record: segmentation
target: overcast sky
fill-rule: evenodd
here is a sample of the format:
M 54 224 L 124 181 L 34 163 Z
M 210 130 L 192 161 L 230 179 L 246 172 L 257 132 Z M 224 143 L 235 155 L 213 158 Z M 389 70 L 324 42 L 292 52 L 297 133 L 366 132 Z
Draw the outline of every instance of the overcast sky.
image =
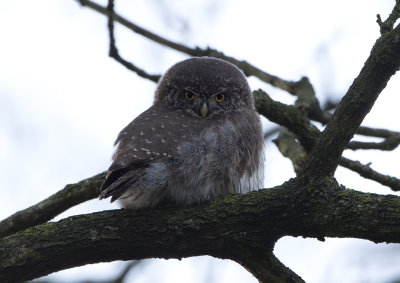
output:
M 69 183 L 74 183 L 103 171 L 109 166 L 113 143 L 119 131 L 152 103 L 155 84 L 135 75 L 108 57 L 108 43 L 105 17 L 87 8 L 81 8 L 75 0 L 8 1 L 0 0 L 0 179 L 0 219 L 40 201 L 59 190 Z M 244 59 L 268 72 L 288 80 L 297 80 L 304 76 L 309 77 L 322 104 L 328 99 L 337 101 L 343 96 L 363 65 L 373 44 L 380 34 L 375 15 L 379 12 L 384 19 L 392 9 L 395 0 L 281 1 L 234 1 L 222 0 L 193 1 L 163 0 L 139 1 L 118 0 L 116 5 L 119 12 L 136 23 L 168 38 L 190 46 L 213 47 L 239 59 Z M 328 239 L 323 243 L 313 239 L 283 238 L 276 244 L 275 252 L 279 258 L 308 282 L 386 282 L 392 278 L 400 278 L 400 254 L 398 245 L 374 244 L 367 241 L 344 239 Z M 257 282 L 246 270 L 232 262 L 202 257 L 170 262 L 159 260 L 148 264 L 132 275 L 136 282 L 210 282 Z M 187 56 L 160 46 L 117 26 L 116 32 L 117 44 L 122 55 L 152 73 L 162 74 L 168 67 Z M 389 83 L 365 121 L 365 125 L 399 131 L 398 114 L 400 77 L 398 73 Z M 382 173 L 400 177 L 399 168 L 400 150 L 392 152 L 345 152 L 345 156 L 365 163 L 372 162 L 372 167 Z M 294 176 L 290 161 L 283 158 L 272 143 L 268 140 L 265 187 L 273 187 Z M 93 265 L 61 272 L 50 277 L 69 282 L 78 278 L 101 278 L 117 274 L 122 265 L 118 263 Z M 379 193 L 392 193 L 389 189 L 367 180 L 345 169 L 339 169 L 336 176 L 339 181 L 350 188 Z M 93 200 L 69 210 L 55 219 L 60 219 L 74 214 L 118 208 L 107 201 Z M 275 99 L 287 103 L 293 103 L 293 97 L 250 77 L 252 89 L 263 88 Z M 269 121 L 263 120 L 265 128 L 273 126 Z

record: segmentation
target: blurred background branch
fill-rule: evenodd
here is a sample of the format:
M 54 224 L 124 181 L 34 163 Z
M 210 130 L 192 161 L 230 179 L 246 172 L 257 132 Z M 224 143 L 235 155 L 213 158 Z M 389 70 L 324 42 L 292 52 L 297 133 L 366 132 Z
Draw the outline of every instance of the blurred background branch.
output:
M 125 265 L 119 274 L 114 278 L 102 280 L 93 280 L 87 279 L 79 281 L 75 281 L 74 283 L 121 283 L 125 282 L 127 276 L 130 272 L 134 272 L 137 268 L 142 266 L 144 265 L 146 261 L 144 260 L 134 260 L 125 264 Z M 40 280 L 35 280 L 34 283 L 57 283 L 57 281 L 49 280 L 42 280 L 38 279 Z M 34 282 L 32 281 L 28 281 L 32 283 Z

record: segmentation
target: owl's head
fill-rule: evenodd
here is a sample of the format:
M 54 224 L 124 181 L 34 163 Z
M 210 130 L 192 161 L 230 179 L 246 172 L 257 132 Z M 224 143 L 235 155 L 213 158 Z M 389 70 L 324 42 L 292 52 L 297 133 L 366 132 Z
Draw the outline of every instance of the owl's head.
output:
M 243 108 L 254 109 L 254 103 L 248 83 L 242 72 L 234 65 L 224 60 L 208 57 L 195 57 L 180 62 L 172 66 L 164 75 L 160 80 L 156 92 L 154 105 L 164 105 L 172 108 L 185 110 L 189 115 L 198 118 L 209 118 L 225 114 L 232 111 L 239 111 Z

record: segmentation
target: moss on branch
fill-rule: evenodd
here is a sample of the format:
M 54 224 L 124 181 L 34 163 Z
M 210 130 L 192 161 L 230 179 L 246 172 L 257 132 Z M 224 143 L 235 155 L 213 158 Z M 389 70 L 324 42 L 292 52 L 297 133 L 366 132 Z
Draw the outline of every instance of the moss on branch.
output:
M 0 282 L 16 282 L 34 278 L 67 268 L 92 263 L 117 260 L 140 259 L 152 257 L 169 258 L 178 258 L 201 255 L 209 255 L 219 258 L 231 258 L 245 266 L 253 264 L 243 253 L 243 259 L 235 250 L 255 248 L 271 251 L 276 240 L 285 235 L 311 237 L 353 237 L 367 239 L 376 242 L 387 242 L 400 243 L 400 197 L 368 194 L 342 188 L 332 178 L 313 183 L 305 183 L 300 179 L 294 179 L 278 187 L 249 193 L 245 195 L 234 195 L 224 199 L 188 208 L 167 207 L 137 211 L 123 210 L 115 210 L 71 217 L 55 223 L 48 223 L 33 227 L 0 240 Z M 265 260 L 260 253 L 259 259 L 254 253 L 253 262 Z

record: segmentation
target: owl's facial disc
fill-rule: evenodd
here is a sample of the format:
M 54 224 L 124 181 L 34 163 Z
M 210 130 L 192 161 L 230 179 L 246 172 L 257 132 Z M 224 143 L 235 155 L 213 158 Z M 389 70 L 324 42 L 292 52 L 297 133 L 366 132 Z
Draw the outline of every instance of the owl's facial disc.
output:
M 209 104 L 207 100 L 201 97 L 196 97 L 193 101 L 193 103 L 190 108 L 190 112 L 195 116 L 199 118 L 205 119 L 206 118 L 211 114 L 213 113 L 213 107 L 210 108 Z
M 229 111 L 240 110 L 242 107 L 254 109 L 254 104 L 250 89 L 245 76 L 237 67 L 226 61 L 220 59 L 207 57 L 193 57 L 178 63 L 171 67 L 164 75 L 161 79 L 157 88 L 154 104 L 163 104 L 167 106 L 184 110 L 189 114 L 194 117 L 202 119 L 209 119 L 216 116 L 225 114 Z M 204 101 L 208 104 L 203 106 Z M 207 111 L 204 110 L 207 106 Z
M 206 118 L 209 114 L 214 114 L 218 113 L 221 105 L 220 104 L 224 101 L 225 97 L 225 91 L 218 91 L 218 92 L 211 95 L 205 98 L 201 105 L 200 112 L 202 118 Z
M 222 104 L 225 99 L 225 91 L 220 91 L 216 93 L 210 95 L 197 93 L 193 91 L 186 89 L 183 96 L 185 101 L 186 101 L 186 105 L 183 109 L 187 109 L 190 114 L 198 118 L 206 119 L 214 116 L 222 112 Z

